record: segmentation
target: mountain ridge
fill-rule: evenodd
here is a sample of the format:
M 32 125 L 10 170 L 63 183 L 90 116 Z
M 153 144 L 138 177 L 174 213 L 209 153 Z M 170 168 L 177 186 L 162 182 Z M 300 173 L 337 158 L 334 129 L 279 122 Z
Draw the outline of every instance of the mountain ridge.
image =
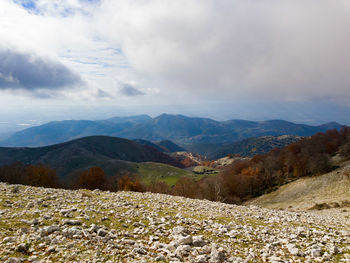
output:
M 335 123 L 328 123 L 317 126 L 312 126 L 304 124 L 298 124 L 281 120 L 271 120 L 258 122 L 243 120 L 216 121 L 208 118 L 192 117 L 181 115 L 162 114 L 154 118 L 144 115 L 125 117 L 117 117 L 104 120 L 95 121 L 83 120 L 71 120 L 50 122 L 42 125 L 29 128 L 18 132 L 14 134 L 7 139 L 0 142 L 1 146 L 43 146 L 60 143 L 82 137 L 98 135 L 120 137 L 130 139 L 141 139 L 154 142 L 169 140 L 184 148 L 188 145 L 199 143 L 211 144 L 216 143 L 226 144 L 252 137 L 265 136 L 293 135 L 300 136 L 310 136 L 318 132 L 324 132 L 329 129 L 340 129 L 342 125 Z
M 264 154 L 276 148 L 282 148 L 290 144 L 298 141 L 304 137 L 289 135 L 283 135 L 281 136 L 265 136 L 249 138 L 220 147 L 215 151 L 210 153 L 208 156 L 209 159 L 217 159 L 222 158 L 230 154 L 237 154 L 243 157 L 252 157 L 258 154 Z
M 97 166 L 120 167 L 127 166 L 127 162 L 154 162 L 172 165 L 173 166 L 182 167 L 182 165 L 168 155 L 161 152 L 152 146 L 144 145 L 127 139 L 104 136 L 88 136 L 90 137 L 81 138 L 63 143 L 49 146 L 32 148 L 28 147 L 0 147 L 0 165 L 10 164 L 19 161 L 28 164 L 44 164 L 56 169 L 59 176 L 64 177 L 73 171 L 88 168 L 86 167 Z

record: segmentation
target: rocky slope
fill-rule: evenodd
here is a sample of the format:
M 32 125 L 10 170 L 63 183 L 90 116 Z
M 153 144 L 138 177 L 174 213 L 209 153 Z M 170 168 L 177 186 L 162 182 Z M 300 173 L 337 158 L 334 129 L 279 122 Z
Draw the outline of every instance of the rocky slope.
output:
M 249 204 L 261 206 L 267 208 L 279 209 L 300 210 L 316 209 L 335 208 L 350 207 L 350 180 L 349 176 L 350 168 L 350 161 L 342 163 L 340 168 L 329 173 L 318 176 L 301 178 L 293 182 L 280 187 L 279 189 L 249 202 Z
M 264 209 L 253 206 L 238 206 L 158 194 L 121 192 L 115 193 L 83 190 L 72 191 L 0 184 L 0 262 L 198 262 L 350 262 L 350 229 L 349 220 L 335 215 L 316 215 L 311 212 L 292 212 Z

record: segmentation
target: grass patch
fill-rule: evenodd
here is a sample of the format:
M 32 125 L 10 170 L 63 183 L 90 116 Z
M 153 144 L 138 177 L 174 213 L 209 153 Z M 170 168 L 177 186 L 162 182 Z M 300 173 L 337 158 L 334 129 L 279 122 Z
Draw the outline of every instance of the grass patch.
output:
M 142 182 L 149 185 L 153 181 L 162 181 L 166 183 L 170 186 L 175 185 L 178 179 L 185 176 L 190 177 L 197 179 L 199 177 L 192 173 L 183 169 L 164 164 L 147 162 L 148 163 L 139 163 L 137 166 L 137 173 L 140 177 Z

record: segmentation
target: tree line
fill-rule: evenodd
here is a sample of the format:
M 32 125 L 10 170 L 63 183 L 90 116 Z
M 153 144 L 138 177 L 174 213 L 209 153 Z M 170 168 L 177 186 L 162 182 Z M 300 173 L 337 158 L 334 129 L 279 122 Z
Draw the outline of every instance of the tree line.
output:
M 129 173 L 123 173 L 123 175 L 117 174 L 114 176 L 107 176 L 101 167 L 92 167 L 88 169 L 80 171 L 76 171 L 69 174 L 65 181 L 62 181 L 57 175 L 55 170 L 44 164 L 32 165 L 33 164 L 26 165 L 20 162 L 17 162 L 9 165 L 4 165 L 0 167 L 0 182 L 6 182 L 12 184 L 20 184 L 40 187 L 72 189 L 72 190 L 81 189 L 88 189 L 92 190 L 96 189 L 112 191 L 117 191 L 121 190 L 130 191 L 144 191 L 144 186 L 141 184 L 136 175 Z
M 249 160 L 238 160 L 221 171 L 218 176 L 209 176 L 196 181 L 190 178 L 181 178 L 174 187 L 175 194 L 193 198 L 199 198 L 230 203 L 238 203 L 274 190 L 284 184 L 302 177 L 311 176 L 316 176 L 334 170 L 336 167 L 331 158 L 338 154 L 341 158 L 346 159 L 350 158 L 350 127 L 343 127 L 340 131 L 336 130 L 329 130 L 324 133 L 318 133 L 311 137 L 304 138 L 281 149 L 275 149 L 265 154 L 255 156 Z
M 336 169 L 331 159 L 334 155 L 338 154 L 343 158 L 350 158 L 350 127 L 344 127 L 339 131 L 335 129 L 306 138 L 280 149 L 275 149 L 266 154 L 256 156 L 249 160 L 239 160 L 228 166 L 217 175 L 205 177 L 197 181 L 189 177 L 181 177 L 173 187 L 161 181 L 153 181 L 147 185 L 143 184 L 137 176 L 130 173 L 117 174 L 113 176 L 107 176 L 101 167 L 92 167 L 87 170 L 72 172 L 64 182 L 60 181 L 55 170 L 42 164 L 34 165 L 26 165 L 20 162 L 9 165 L 0 166 L 0 181 L 14 184 L 71 189 L 96 189 L 112 191 L 118 191 L 122 190 L 129 191 L 162 193 L 229 203 L 238 203 L 273 190 L 281 185 L 301 177 L 318 175 Z

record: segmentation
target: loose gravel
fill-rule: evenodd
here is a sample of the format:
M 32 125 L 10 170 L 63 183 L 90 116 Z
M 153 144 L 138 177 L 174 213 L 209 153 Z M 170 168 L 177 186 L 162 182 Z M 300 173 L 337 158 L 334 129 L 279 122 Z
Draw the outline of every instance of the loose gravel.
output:
M 339 217 L 335 214 L 315 214 L 311 212 L 293 212 L 266 209 L 253 206 L 237 206 L 201 200 L 196 200 L 159 194 L 124 192 L 111 193 L 102 191 L 49 189 L 7 184 L 0 183 L 0 262 L 168 262 L 218 263 L 223 262 L 350 262 L 350 222 L 348 218 Z

